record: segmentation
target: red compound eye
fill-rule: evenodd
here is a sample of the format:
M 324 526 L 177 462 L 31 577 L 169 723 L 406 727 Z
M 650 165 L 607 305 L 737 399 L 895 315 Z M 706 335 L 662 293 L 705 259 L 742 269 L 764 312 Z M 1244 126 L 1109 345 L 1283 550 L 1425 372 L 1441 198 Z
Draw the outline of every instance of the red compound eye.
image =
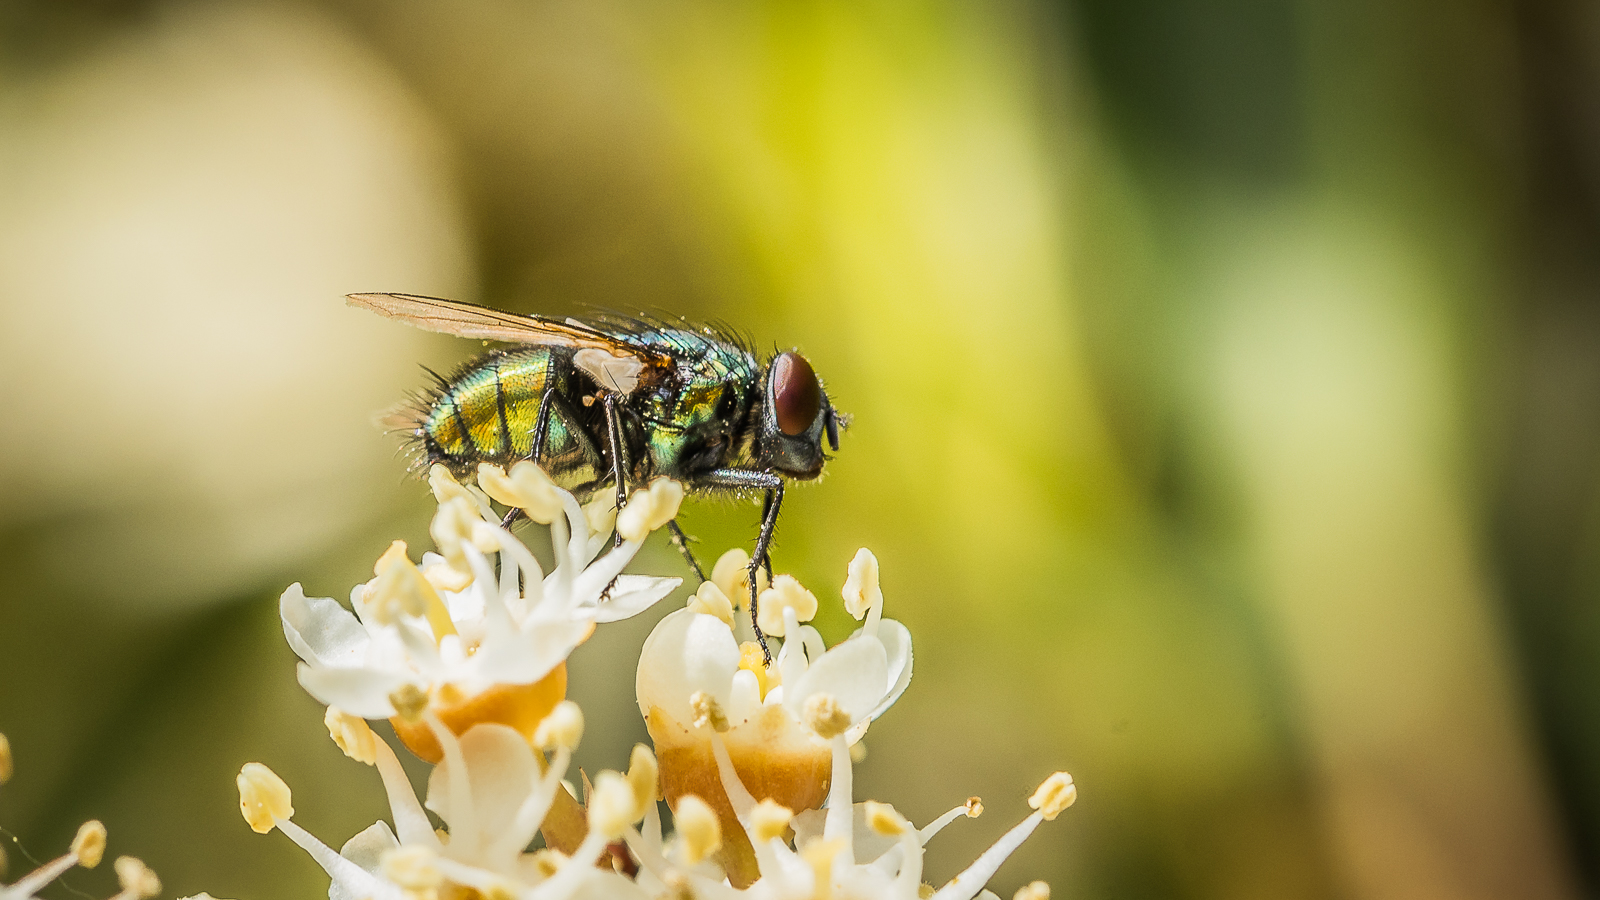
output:
M 780 354 L 774 361 L 771 368 L 771 385 L 774 408 L 779 429 L 786 435 L 797 436 L 805 433 L 816 420 L 821 410 L 821 388 L 813 369 L 807 361 L 797 353 L 791 351 Z

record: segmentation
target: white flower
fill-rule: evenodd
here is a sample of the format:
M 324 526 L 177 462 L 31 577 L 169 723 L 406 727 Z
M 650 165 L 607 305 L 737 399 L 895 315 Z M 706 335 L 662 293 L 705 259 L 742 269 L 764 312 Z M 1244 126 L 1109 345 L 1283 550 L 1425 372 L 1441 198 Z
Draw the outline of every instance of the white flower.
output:
M 482 492 L 457 484 L 438 466 L 430 477 L 440 504 L 432 530 L 444 556 L 425 554 L 420 571 L 406 556 L 404 544 L 397 542 L 375 567 L 375 578 L 351 591 L 351 611 L 330 598 L 308 598 L 297 583 L 283 593 L 279 606 L 287 640 L 300 658 L 299 681 L 317 699 L 365 718 L 401 717 L 415 722 L 421 705 L 452 709 L 499 688 L 536 685 L 556 673 L 573 649 L 589 635 L 595 624 L 627 618 L 649 607 L 676 587 L 680 580 L 619 574 L 639 549 L 648 530 L 635 524 L 624 543 L 610 550 L 609 516 L 596 515 L 606 531 L 592 530 L 590 517 L 570 494 L 555 487 L 530 463 L 518 463 L 509 475 L 486 466 L 479 477 L 494 492 L 527 504 L 531 515 L 553 508 L 549 522 L 556 565 L 547 576 L 529 550 L 502 525 Z M 635 494 L 644 526 L 656 527 L 670 519 L 682 494 L 654 487 Z M 563 669 L 559 686 L 552 685 L 541 705 L 544 712 L 565 693 Z M 534 722 L 508 722 L 528 732 Z M 458 733 L 471 723 L 449 722 Z
M 977 818 L 983 805 L 974 797 L 919 830 L 887 804 L 871 802 L 851 804 L 852 772 L 847 740 L 842 732 L 831 739 L 833 769 L 826 809 L 795 814 L 770 800 L 757 801 L 740 778 L 719 734 L 711 737 L 715 766 L 742 837 L 753 850 L 753 871 L 736 885 L 694 849 L 715 840 L 726 844 L 728 833 L 696 808 L 707 805 L 694 795 L 683 796 L 679 805 L 691 809 L 694 833 L 670 843 L 647 831 L 627 833 L 628 846 L 642 867 L 635 880 L 657 897 L 677 885 L 690 888 L 675 895 L 743 897 L 777 900 L 784 898 L 832 897 L 841 900 L 919 900 L 923 895 L 924 845 L 950 822 L 961 817 Z M 1041 823 L 1053 819 L 1077 799 L 1072 777 L 1060 771 L 1049 777 L 1028 801 L 1035 811 L 1014 827 L 966 869 L 931 895 L 936 900 L 970 900 L 981 895 L 992 897 L 983 885 Z M 1025 889 L 1027 897 L 1048 897 L 1048 888 L 1037 882 Z
M 421 892 L 437 890 L 443 895 L 474 891 L 486 897 L 507 896 L 525 900 L 559 900 L 581 897 L 647 898 L 636 882 L 597 867 L 612 837 L 601 827 L 589 827 L 564 854 L 545 850 L 529 852 L 525 849 L 563 801 L 577 809 L 561 782 L 569 767 L 573 744 L 554 743 L 551 757 L 543 760 L 515 730 L 496 724 L 478 724 L 458 738 L 431 713 L 425 715 L 443 749 L 443 760 L 430 775 L 426 803 L 419 802 L 392 749 L 358 718 L 331 711 L 327 720 L 337 742 L 353 757 L 352 745 L 371 752 L 389 798 L 394 827 L 381 820 L 348 840 L 337 853 L 293 822 L 288 787 L 264 766 L 249 763 L 239 775 L 241 804 L 252 827 L 264 833 L 276 828 L 306 850 L 330 877 L 329 900 L 413 900 Z M 621 780 L 623 828 L 645 814 L 633 808 L 634 790 L 628 779 L 614 773 L 601 773 L 608 785 Z M 446 824 L 447 840 L 436 833 L 424 809 L 433 811 Z M 573 704 L 563 703 L 553 719 L 579 716 Z M 573 739 L 582 727 L 557 729 L 552 732 Z
M 736 881 L 752 878 L 750 852 L 713 760 L 713 737 L 738 772 L 759 772 L 759 797 L 795 811 L 818 808 L 826 797 L 834 766 L 834 742 L 847 750 L 906 689 L 913 671 L 910 633 L 897 621 L 882 618 L 882 596 L 876 585 L 876 564 L 869 551 L 861 550 L 852 564 L 848 590 L 865 570 L 872 602 L 851 610 L 865 622 L 853 636 L 828 649 L 816 629 L 800 623 L 800 611 L 815 614 L 815 599 L 788 576 L 779 576 L 761 597 L 779 610 L 785 638 L 769 670 L 756 643 L 739 644 L 732 630 L 733 618 L 720 588 L 704 584 L 686 608 L 668 615 L 656 626 L 643 647 L 636 678 L 636 698 L 662 761 L 662 789 L 670 804 L 689 794 L 701 798 L 720 814 L 724 843 L 718 858 Z

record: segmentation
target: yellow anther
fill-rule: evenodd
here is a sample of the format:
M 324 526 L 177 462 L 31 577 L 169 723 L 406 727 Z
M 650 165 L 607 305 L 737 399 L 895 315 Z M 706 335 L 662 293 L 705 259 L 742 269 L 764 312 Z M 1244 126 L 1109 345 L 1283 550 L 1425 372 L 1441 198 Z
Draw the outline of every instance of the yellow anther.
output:
M 906 832 L 910 827 L 906 819 L 897 812 L 891 805 L 872 801 L 865 801 L 863 805 L 866 821 L 869 827 L 878 834 L 888 836 L 897 836 Z
M 1012 900 L 1049 900 L 1050 890 L 1048 883 L 1041 881 L 1035 881 L 1017 890 Z
M 713 566 L 711 579 L 737 608 L 747 602 L 749 590 L 748 569 L 750 555 L 742 549 L 734 548 L 723 554 Z M 769 586 L 765 572 L 757 570 L 757 590 L 764 590 Z
M 785 609 L 793 609 L 799 622 L 808 621 L 816 615 L 818 608 L 818 599 L 790 575 L 778 575 L 769 587 L 759 593 L 758 623 L 762 631 L 769 635 L 784 637 L 786 628 L 783 613 Z
M 968 798 L 965 804 L 965 815 L 969 818 L 977 818 L 982 815 L 984 808 L 980 797 L 973 796 Z
M 696 612 L 713 616 L 721 620 L 732 629 L 734 620 L 732 602 L 713 581 L 706 581 L 701 583 L 697 591 L 688 598 L 687 607 Z
M 1065 772 L 1056 772 L 1047 778 L 1029 799 L 1029 806 L 1041 813 L 1046 821 L 1052 820 L 1077 800 L 1077 790 L 1071 776 Z
M 12 776 L 14 771 L 12 754 L 9 742 L 3 733 L 0 733 L 0 784 L 6 783 Z
M 830 739 L 845 732 L 852 724 L 850 715 L 839 705 L 836 698 L 831 694 L 820 692 L 806 698 L 802 708 L 802 714 L 804 723 L 823 738 Z
M 472 503 L 475 499 L 469 490 L 460 484 L 443 465 L 436 463 L 429 468 L 428 483 L 437 503 L 443 505 L 459 498 Z
M 614 492 L 600 491 L 583 508 L 584 516 L 590 530 L 593 534 L 606 534 L 611 532 L 615 525 L 617 515 L 616 498 Z
M 642 744 L 636 744 L 631 754 L 627 779 L 634 793 L 641 818 L 650 804 L 655 803 L 659 796 L 659 769 L 656 758 L 650 748 Z
M 534 744 L 543 749 L 554 749 L 559 748 L 571 751 L 577 747 L 583 734 L 585 723 L 583 713 L 577 704 L 569 700 L 563 700 L 554 707 L 539 724 L 534 734 Z
M 750 827 L 755 838 L 761 842 L 784 837 L 793 816 L 793 811 L 769 799 L 764 799 L 752 809 Z
M 800 856 L 812 870 L 814 886 L 811 900 L 829 900 L 832 896 L 832 871 L 834 861 L 845 848 L 846 844 L 843 840 L 828 840 L 816 837 L 808 841 L 800 850 Z
M 690 697 L 690 706 L 694 716 L 693 723 L 696 727 L 709 727 L 719 733 L 726 732 L 730 726 L 725 714 L 720 705 L 713 696 L 703 691 L 697 691 Z
M 350 758 L 368 765 L 374 765 L 376 760 L 376 737 L 365 720 L 342 711 L 330 705 L 325 712 L 324 722 L 332 739 L 344 754 Z
M 459 570 L 442 561 L 437 561 L 422 570 L 423 577 L 438 591 L 458 592 L 463 590 L 471 584 L 474 576 L 468 571 Z
M 866 760 L 868 753 L 867 745 L 864 739 L 859 739 L 849 746 L 849 756 L 852 763 L 858 765 L 862 763 Z
M 609 840 L 614 840 L 622 836 L 632 824 L 640 818 L 643 812 L 636 803 L 633 788 L 623 776 L 613 771 L 603 771 L 596 777 L 588 805 L 588 821 L 591 828 Z
M 471 538 L 473 546 L 481 552 L 485 554 L 497 552 L 501 549 L 500 533 L 496 526 L 480 518 L 472 525 Z
M 714 810 L 701 798 L 692 794 L 687 794 L 679 798 L 674 814 L 676 832 L 681 840 L 686 860 L 690 866 L 696 865 L 720 848 L 722 840 L 720 823 Z
M 781 673 L 777 666 L 768 666 L 765 661 L 765 656 L 759 645 L 753 641 L 740 644 L 740 657 L 739 668 L 751 672 L 756 676 L 760 694 L 763 700 L 771 689 L 781 683 Z
M 443 877 L 438 866 L 438 856 L 431 848 L 423 846 L 403 846 L 386 852 L 380 862 L 380 868 L 384 877 L 406 891 L 421 892 L 437 889 L 443 884 Z
M 275 826 L 275 820 L 289 820 L 293 815 L 290 789 L 274 772 L 263 764 L 252 762 L 244 765 L 235 781 L 239 791 L 241 812 L 253 831 L 264 834 L 270 832 Z
M 667 478 L 658 478 L 645 489 L 635 492 L 629 499 L 628 503 L 618 514 L 616 522 L 617 533 L 626 541 L 635 542 L 642 541 L 650 532 L 663 526 L 676 517 L 684 497 L 683 484 Z
M 437 640 L 457 632 L 446 606 L 431 583 L 409 559 L 405 542 L 397 540 L 393 542 L 374 566 L 375 579 L 367 586 L 365 599 L 376 614 L 379 622 L 388 622 L 398 618 L 397 613 L 415 616 L 425 616 Z
M 452 567 L 465 571 L 471 569 L 462 546 L 472 540 L 474 525 L 483 521 L 475 504 L 462 496 L 439 505 L 430 524 L 430 534 L 441 554 Z
M 490 498 L 509 507 L 520 508 L 529 519 L 541 524 L 550 524 L 555 518 L 563 513 L 564 501 L 559 491 L 545 472 L 532 462 L 524 460 L 513 465 L 508 475 L 500 466 L 488 463 L 481 463 L 478 470 L 478 484 Z
M 530 861 L 535 869 L 542 877 L 547 878 L 556 874 L 569 858 L 558 850 L 542 848 L 532 852 Z
M 848 565 L 847 578 L 842 590 L 842 597 L 847 611 L 856 619 L 862 619 L 873 606 L 881 606 L 883 597 L 879 584 L 879 566 L 875 556 L 868 550 L 862 547 Z
M 113 866 L 123 893 L 130 894 L 140 898 L 149 898 L 157 896 L 161 891 L 161 882 L 154 872 L 139 859 L 129 856 L 121 856 L 114 861 Z
M 395 690 L 387 698 L 396 711 L 396 715 L 405 721 L 414 723 L 420 721 L 429 706 L 429 699 L 426 691 L 418 685 L 408 683 Z
M 105 827 L 99 820 L 91 820 L 81 825 L 76 834 L 71 846 L 72 853 L 77 857 L 79 866 L 91 869 L 99 865 L 103 857 L 107 841 L 107 832 Z

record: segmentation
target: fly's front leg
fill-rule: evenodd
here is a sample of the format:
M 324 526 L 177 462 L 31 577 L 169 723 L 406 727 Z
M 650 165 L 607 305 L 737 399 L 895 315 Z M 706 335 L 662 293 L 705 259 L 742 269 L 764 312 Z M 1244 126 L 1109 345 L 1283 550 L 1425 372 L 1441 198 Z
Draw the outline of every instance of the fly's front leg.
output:
M 623 458 L 625 450 L 622 439 L 620 419 L 617 408 L 618 402 L 616 395 L 608 392 L 604 396 L 603 405 L 608 435 L 608 449 L 611 457 L 613 474 L 616 488 L 616 509 L 620 512 L 626 501 L 627 488 L 624 476 L 625 467 Z M 620 547 L 623 541 L 619 531 L 615 534 L 614 545 Z
M 733 469 L 713 470 L 701 479 L 703 484 L 745 490 L 759 489 L 765 491 L 761 527 L 754 552 L 747 567 L 751 624 L 758 643 L 763 651 L 765 663 L 770 666 L 772 659 L 770 649 L 758 621 L 758 573 L 764 566 L 771 580 L 770 548 L 783 498 L 783 480 L 776 475 L 768 472 Z

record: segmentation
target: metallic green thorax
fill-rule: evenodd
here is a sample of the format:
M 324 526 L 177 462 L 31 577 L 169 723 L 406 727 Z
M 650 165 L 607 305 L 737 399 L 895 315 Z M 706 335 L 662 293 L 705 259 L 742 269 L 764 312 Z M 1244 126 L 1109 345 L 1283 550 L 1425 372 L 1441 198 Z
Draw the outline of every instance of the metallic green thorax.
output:
M 540 463 L 559 485 L 581 496 L 612 480 L 605 419 L 594 381 L 573 366 L 573 351 L 565 347 L 531 346 L 493 351 L 468 362 L 423 399 L 404 421 L 429 463 L 443 463 L 459 477 L 471 477 L 480 462 L 508 465 L 533 456 L 533 437 L 541 400 L 550 386 L 561 399 L 550 419 Z M 624 467 L 630 485 L 664 474 L 692 483 L 697 475 L 721 467 L 752 466 L 760 406 L 760 372 L 753 354 L 725 339 L 690 331 L 639 325 L 624 332 L 630 341 L 669 349 L 677 362 L 677 368 L 621 399 Z

